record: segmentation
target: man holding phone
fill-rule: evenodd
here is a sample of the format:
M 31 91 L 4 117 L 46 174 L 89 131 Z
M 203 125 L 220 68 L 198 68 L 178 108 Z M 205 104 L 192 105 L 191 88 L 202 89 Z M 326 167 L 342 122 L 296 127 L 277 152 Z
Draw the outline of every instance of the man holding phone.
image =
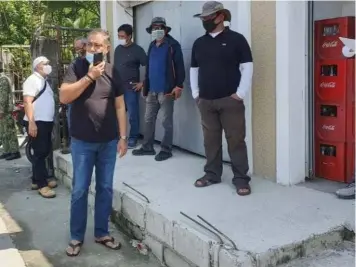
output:
M 110 47 L 110 40 L 109 35 L 105 30 L 97 29 L 89 32 L 85 59 L 79 58 L 71 64 L 67 71 L 60 89 L 60 101 L 65 104 L 72 103 L 71 117 L 72 121 L 71 130 L 72 139 L 71 144 L 73 167 L 73 185 L 71 205 L 70 226 L 71 241 L 66 251 L 67 256 L 77 256 L 80 252 L 84 239 L 86 228 L 88 200 L 88 193 L 94 166 L 95 168 L 96 189 L 95 204 L 95 242 L 113 250 L 120 249 L 121 244 L 116 242 L 109 234 L 108 223 L 112 208 L 113 192 L 113 178 L 117 153 L 121 159 L 127 152 L 126 131 L 126 112 L 123 94 L 123 86 L 119 75 L 110 63 L 106 62 L 106 57 Z
M 130 132 L 128 142 L 128 148 L 135 148 L 137 145 L 137 140 L 139 136 L 139 104 L 140 92 L 143 87 L 143 82 L 140 82 L 140 66 L 146 66 L 146 54 L 143 48 L 136 44 L 132 40 L 133 30 L 131 25 L 127 24 L 123 24 L 118 29 L 118 36 L 119 46 L 115 49 L 114 60 L 114 65 L 120 74 L 120 76 L 123 81 L 125 93 L 125 102 L 129 114 Z
M 143 146 L 141 148 L 133 151 L 133 155 L 137 156 L 150 155 L 155 155 L 154 145 L 156 121 L 159 110 L 163 113 L 163 125 L 165 132 L 161 144 L 161 151 L 155 157 L 155 161 L 163 161 L 172 157 L 173 129 L 173 121 L 174 101 L 181 97 L 185 77 L 185 71 L 182 50 L 179 42 L 169 35 L 171 28 L 167 26 L 164 18 L 160 17 L 155 17 L 152 21 L 150 25 L 146 30 L 151 36 L 153 41 L 151 43 L 148 50 L 148 59 L 145 83 L 143 90 L 143 94 L 146 98 L 145 125 Z

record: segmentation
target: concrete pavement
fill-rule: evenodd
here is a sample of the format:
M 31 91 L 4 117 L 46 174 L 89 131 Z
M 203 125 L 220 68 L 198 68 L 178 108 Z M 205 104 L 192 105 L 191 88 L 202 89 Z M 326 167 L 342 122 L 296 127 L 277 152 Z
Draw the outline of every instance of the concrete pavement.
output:
M 46 267 L 118 267 L 156 267 L 160 266 L 159 262 L 153 257 L 140 255 L 130 244 L 128 238 L 111 225 L 112 236 L 124 243 L 121 251 L 111 251 L 94 243 L 93 234 L 93 216 L 89 214 L 86 241 L 80 255 L 76 258 L 70 258 L 65 255 L 65 251 L 68 241 L 68 228 L 70 192 L 61 185 L 57 190 L 57 198 L 49 200 L 42 199 L 36 191 L 29 190 L 30 184 L 28 177 L 30 173 L 29 164 L 24 156 L 20 159 L 12 162 L 0 161 L 0 267 L 26 267 Z
M 354 225 L 354 201 L 341 201 L 333 195 L 301 186 L 284 187 L 264 179 L 253 177 L 252 182 L 253 195 L 246 197 L 238 197 L 231 183 L 232 174 L 228 166 L 225 166 L 222 184 L 198 189 L 193 186 L 195 179 L 201 177 L 205 159 L 179 151 L 174 151 L 174 157 L 166 162 L 155 162 L 153 157 L 133 157 L 130 153 L 124 158 L 117 161 L 114 190 L 115 200 L 113 204 L 115 212 L 114 220 L 123 228 L 146 242 L 158 258 L 170 267 L 194 266 L 205 267 L 216 266 L 225 267 L 248 266 L 269 267 L 288 262 L 294 259 L 307 256 L 341 244 L 344 237 L 346 225 Z M 63 181 L 66 186 L 71 187 L 72 165 L 70 155 L 55 154 L 56 176 Z M 181 211 L 197 220 L 197 215 L 201 216 L 228 236 L 238 248 L 233 248 L 232 244 L 227 238 L 216 236 L 201 226 L 182 216 Z M 95 186 L 93 181 L 91 189 L 91 206 L 93 203 Z M 124 185 L 124 181 L 140 192 L 138 193 Z

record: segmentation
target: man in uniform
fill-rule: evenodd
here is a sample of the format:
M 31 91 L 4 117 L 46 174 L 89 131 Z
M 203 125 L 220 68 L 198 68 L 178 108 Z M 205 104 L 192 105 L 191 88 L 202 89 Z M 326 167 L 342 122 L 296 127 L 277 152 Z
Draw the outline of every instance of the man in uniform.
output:
M 3 72 L 2 62 L 0 62 L 0 139 L 2 143 L 3 147 L 3 153 L 0 157 L 0 159 L 12 160 L 17 159 L 21 157 L 17 138 L 17 133 L 14 121 L 12 115 L 13 105 L 11 85 L 9 79 Z

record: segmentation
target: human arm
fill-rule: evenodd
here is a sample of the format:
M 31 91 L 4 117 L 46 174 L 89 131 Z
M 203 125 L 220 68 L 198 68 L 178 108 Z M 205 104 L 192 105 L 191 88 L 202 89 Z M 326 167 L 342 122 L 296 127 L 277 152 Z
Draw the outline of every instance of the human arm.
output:
M 244 36 L 241 35 L 241 40 L 238 47 L 239 55 L 241 56 L 240 61 L 240 67 L 241 77 L 239 85 L 236 94 L 233 95 L 233 97 L 238 99 L 239 100 L 243 100 L 250 91 L 252 86 L 253 68 L 253 61 L 251 49 L 247 41 Z
M 196 58 L 195 50 L 196 50 L 195 46 L 195 42 L 193 45 L 191 59 L 190 78 L 190 83 L 192 94 L 193 99 L 194 99 L 197 101 L 199 97 L 199 86 L 198 82 L 199 70 L 199 66 L 197 61 Z
M 35 122 L 34 113 L 34 106 L 33 102 L 35 97 L 39 92 L 41 90 L 36 83 L 32 78 L 31 76 L 24 82 L 23 87 L 23 97 L 24 107 L 25 113 L 28 119 L 29 127 L 29 135 L 33 137 L 37 137 L 37 127 Z
M 140 66 L 142 66 L 141 68 L 141 72 L 142 70 L 145 74 L 147 62 L 147 56 L 143 48 L 139 46 L 138 47 L 137 59 L 138 61 Z M 134 84 L 134 90 L 139 91 L 143 88 L 144 82 L 142 81 Z
M 113 81 L 114 79 L 114 84 L 115 100 L 115 104 L 116 116 L 119 127 L 119 136 L 121 137 L 118 144 L 118 148 L 119 156 L 120 158 L 124 156 L 127 152 L 127 140 L 123 138 L 122 137 L 126 136 L 127 130 L 127 121 L 126 108 L 124 100 L 124 92 L 121 79 L 118 72 L 114 70 Z
M 175 46 L 174 44 L 173 60 L 175 76 L 175 86 L 179 88 L 183 89 L 183 85 L 185 78 L 185 68 L 184 63 L 182 50 L 180 44 L 176 44 Z
M 75 100 L 87 89 L 89 85 L 101 76 L 104 72 L 105 62 L 102 62 L 96 66 L 92 66 L 89 70 L 87 75 L 82 78 L 78 80 L 78 78 L 75 72 L 74 64 L 71 64 L 67 71 L 66 76 L 65 74 L 64 80 L 60 88 L 59 97 L 61 103 L 66 104 L 72 103 Z

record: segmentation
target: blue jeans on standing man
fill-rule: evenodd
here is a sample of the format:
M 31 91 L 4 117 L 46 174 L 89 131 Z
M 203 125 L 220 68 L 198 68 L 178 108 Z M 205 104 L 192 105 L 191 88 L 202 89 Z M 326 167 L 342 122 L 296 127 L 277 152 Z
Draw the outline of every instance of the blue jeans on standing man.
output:
M 113 190 L 113 179 L 116 160 L 118 139 L 105 143 L 91 143 L 72 138 L 71 146 L 73 166 L 73 184 L 71 203 L 71 208 L 70 227 L 71 239 L 83 242 L 84 240 L 87 222 L 88 196 L 93 170 L 95 165 L 96 192 L 95 201 L 95 227 L 94 234 L 96 238 L 101 238 L 109 235 L 108 227 L 109 219 L 112 210 Z
M 139 122 L 140 124 L 139 117 L 139 104 L 140 92 L 137 92 L 132 89 L 132 85 L 128 85 L 125 89 L 124 97 L 126 105 L 126 108 L 129 114 L 130 131 L 129 138 L 129 146 L 135 146 L 137 142 L 137 140 L 139 136 L 139 126 L 140 128 Z

